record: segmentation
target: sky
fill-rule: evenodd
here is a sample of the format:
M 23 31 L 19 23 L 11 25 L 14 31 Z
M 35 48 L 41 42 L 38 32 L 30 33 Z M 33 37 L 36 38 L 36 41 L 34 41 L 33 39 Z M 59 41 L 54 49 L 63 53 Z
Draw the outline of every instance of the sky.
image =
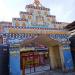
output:
M 75 0 L 40 0 L 42 5 L 48 8 L 50 8 L 50 13 L 51 15 L 55 15 L 56 16 L 56 20 L 60 22 L 73 22 L 75 19 L 75 6 L 74 8 L 75 4 Z M 34 0 L 0 0 L 0 21 L 12 21 L 12 17 L 13 18 L 17 17 L 15 18 L 20 17 L 19 13 L 21 12 L 19 11 L 25 11 L 25 6 L 28 4 L 32 4 Z

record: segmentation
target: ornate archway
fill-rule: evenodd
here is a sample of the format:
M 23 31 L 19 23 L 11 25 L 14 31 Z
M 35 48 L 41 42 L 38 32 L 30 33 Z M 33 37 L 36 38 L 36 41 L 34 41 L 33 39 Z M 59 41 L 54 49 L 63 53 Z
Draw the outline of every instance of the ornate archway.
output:
M 49 61 L 48 65 L 49 64 L 48 66 L 50 66 L 50 69 L 62 69 L 63 67 L 63 65 L 62 60 L 63 62 L 62 58 L 63 60 L 63 55 L 61 54 L 63 54 L 60 48 L 61 46 L 61 44 L 56 40 L 51 38 L 50 39 L 48 35 L 37 35 L 35 36 L 31 39 L 23 40 L 25 41 L 21 42 L 21 60 L 22 58 L 21 63 L 22 67 L 21 65 L 23 71 L 23 75 L 25 74 L 25 69 L 26 65 L 25 67 L 26 63 L 25 61 L 28 59 L 27 58 L 30 58 L 31 58 L 30 55 L 32 55 L 32 59 L 31 61 L 34 61 L 36 59 L 40 61 L 41 60 L 43 60 L 43 63 L 45 59 L 44 58 L 44 54 L 46 54 L 47 53 Z M 38 48 L 36 50 L 36 47 L 42 48 L 40 50 L 39 52 Z M 44 53 L 42 49 L 48 49 L 46 50 L 45 51 Z M 37 65 L 38 64 L 34 64 L 33 66 Z M 24 55 L 27 55 L 28 57 L 26 58 L 26 56 Z M 39 59 L 42 58 L 44 59 Z M 41 54 L 41 58 L 40 56 Z M 31 49 L 32 48 L 34 49 Z M 27 54 L 28 52 L 28 55 Z

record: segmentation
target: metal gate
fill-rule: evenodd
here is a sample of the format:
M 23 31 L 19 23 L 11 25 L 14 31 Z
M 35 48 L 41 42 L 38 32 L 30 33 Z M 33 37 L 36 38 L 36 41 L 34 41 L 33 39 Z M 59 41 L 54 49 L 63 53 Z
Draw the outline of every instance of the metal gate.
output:
M 23 75 L 25 75 L 27 73 L 31 73 L 35 72 L 35 67 L 38 66 L 39 66 L 39 54 L 35 52 L 21 52 L 21 67 Z
M 45 54 L 47 53 L 43 54 L 43 52 L 21 52 L 21 57 L 20 55 L 21 59 L 21 65 L 22 75 L 28 74 L 29 72 L 29 74 L 40 71 L 45 70 L 49 70 L 50 68 L 49 64 L 48 64 L 46 60 L 45 62 L 44 55 L 46 59 L 47 54 L 46 56 Z M 49 57 L 48 58 L 49 60 Z

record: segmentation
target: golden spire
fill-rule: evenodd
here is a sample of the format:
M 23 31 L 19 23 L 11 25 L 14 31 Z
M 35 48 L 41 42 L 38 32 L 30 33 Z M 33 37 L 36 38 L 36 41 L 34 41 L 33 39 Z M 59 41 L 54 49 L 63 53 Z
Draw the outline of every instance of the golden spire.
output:
M 40 1 L 38 0 L 34 0 L 35 5 L 38 6 L 40 5 Z

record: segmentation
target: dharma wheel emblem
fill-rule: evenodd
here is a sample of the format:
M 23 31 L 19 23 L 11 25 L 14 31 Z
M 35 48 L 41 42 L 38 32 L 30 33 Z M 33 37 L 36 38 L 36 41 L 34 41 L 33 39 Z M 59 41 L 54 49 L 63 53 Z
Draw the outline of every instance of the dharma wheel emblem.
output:
M 34 4 L 35 2 L 36 6 L 39 6 L 40 5 L 40 1 L 38 0 L 34 0 Z

